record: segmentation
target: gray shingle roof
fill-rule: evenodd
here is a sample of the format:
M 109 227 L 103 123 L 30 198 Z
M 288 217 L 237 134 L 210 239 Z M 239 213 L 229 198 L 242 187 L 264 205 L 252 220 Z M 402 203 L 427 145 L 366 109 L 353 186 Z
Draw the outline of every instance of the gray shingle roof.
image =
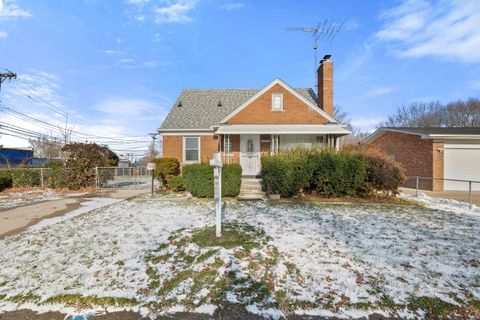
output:
M 160 128 L 161 129 L 210 129 L 210 127 L 218 124 L 225 117 L 242 104 L 262 89 L 183 89 Z M 313 90 L 309 88 L 297 88 L 296 91 L 315 105 L 317 98 Z M 217 106 L 220 100 L 222 107 Z M 182 106 L 178 107 L 180 101 Z
M 427 135 L 431 134 L 436 135 L 443 134 L 454 135 L 458 134 L 459 135 L 480 135 L 480 127 L 433 127 L 429 128 L 407 127 L 383 127 L 378 130 L 392 130 L 399 131 L 412 134 L 420 134 Z

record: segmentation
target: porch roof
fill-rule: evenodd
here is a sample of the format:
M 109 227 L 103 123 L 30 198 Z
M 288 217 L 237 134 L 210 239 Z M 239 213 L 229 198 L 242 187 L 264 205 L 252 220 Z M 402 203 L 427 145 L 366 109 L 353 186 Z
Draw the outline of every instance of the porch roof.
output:
M 214 134 L 313 134 L 332 134 L 340 136 L 351 134 L 352 133 L 342 126 L 338 125 L 297 125 L 292 124 L 292 125 L 220 125 Z

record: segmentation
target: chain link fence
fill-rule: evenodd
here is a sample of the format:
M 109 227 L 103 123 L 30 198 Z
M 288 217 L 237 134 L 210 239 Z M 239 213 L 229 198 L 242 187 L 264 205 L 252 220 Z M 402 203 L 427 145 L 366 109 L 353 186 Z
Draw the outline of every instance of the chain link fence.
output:
M 90 187 L 101 188 L 137 187 L 151 183 L 151 176 L 145 167 L 128 167 L 124 168 L 112 167 L 98 167 L 93 169 L 84 171 L 83 174 L 89 176 L 92 182 Z M 62 188 L 71 188 L 68 177 L 71 176 L 68 168 L 63 168 L 59 170 L 48 168 L 16 167 L 11 168 L 0 168 L 0 173 L 9 171 L 18 187 L 39 187 Z
M 447 179 L 416 176 L 407 177 L 407 178 L 403 186 L 404 190 L 402 190 L 408 194 L 414 194 L 417 198 L 422 193 L 423 193 L 430 197 L 448 199 L 459 201 L 467 203 L 471 210 L 474 206 L 480 206 L 480 181 L 453 179 Z
M 147 171 L 146 167 L 129 167 L 125 168 L 109 167 L 99 167 L 95 169 L 95 174 L 96 178 L 95 187 L 110 188 L 146 185 L 151 183 L 151 174 Z

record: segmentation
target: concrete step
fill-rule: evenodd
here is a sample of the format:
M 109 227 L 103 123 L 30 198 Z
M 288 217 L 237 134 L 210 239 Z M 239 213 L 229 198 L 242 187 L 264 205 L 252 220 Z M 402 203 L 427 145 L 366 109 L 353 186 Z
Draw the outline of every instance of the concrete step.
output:
M 242 178 L 240 194 L 237 198 L 239 200 L 265 200 L 266 198 L 266 194 L 262 191 L 261 184 L 261 179 L 251 178 Z

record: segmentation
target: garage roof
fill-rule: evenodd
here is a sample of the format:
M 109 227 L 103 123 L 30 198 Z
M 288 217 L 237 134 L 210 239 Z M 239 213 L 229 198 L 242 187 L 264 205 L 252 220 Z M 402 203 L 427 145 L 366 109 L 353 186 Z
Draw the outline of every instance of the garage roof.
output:
M 407 127 L 382 127 L 378 129 L 364 141 L 368 143 L 377 137 L 384 132 L 389 131 L 422 136 L 422 139 L 474 139 L 480 139 L 480 127 L 433 127 L 429 128 Z

